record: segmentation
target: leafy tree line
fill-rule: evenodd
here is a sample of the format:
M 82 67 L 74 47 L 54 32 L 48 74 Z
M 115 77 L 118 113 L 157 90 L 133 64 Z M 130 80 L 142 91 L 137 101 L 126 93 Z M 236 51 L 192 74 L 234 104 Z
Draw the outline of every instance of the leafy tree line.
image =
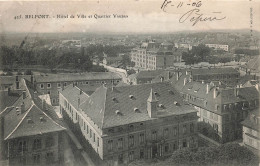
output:
M 197 63 L 204 62 L 208 62 L 211 64 L 215 64 L 220 62 L 221 63 L 226 63 L 231 61 L 232 59 L 231 57 L 227 56 L 214 56 L 210 54 L 215 53 L 217 52 L 215 51 L 214 51 L 208 47 L 202 44 L 199 45 L 194 47 L 193 46 L 192 50 L 191 50 L 187 52 L 183 52 L 182 54 L 182 58 L 185 62 L 186 65 L 196 64 Z M 221 53 L 221 52 L 222 51 L 218 52 Z
M 159 161 L 161 160 L 151 161 L 147 161 L 143 160 L 137 161 L 130 163 L 130 166 L 162 166 L 160 165 L 169 166 L 191 166 L 189 165 L 199 166 L 203 165 L 204 166 L 245 166 L 243 165 L 257 166 L 259 162 L 259 158 L 255 155 L 245 147 L 238 145 L 240 144 L 234 143 L 230 143 L 228 144 L 224 144 L 219 147 L 201 147 L 196 150 L 192 150 L 188 148 L 181 149 L 174 152 L 170 157 L 165 160 Z
M 92 62 L 92 58 L 98 55 L 99 59 L 103 58 L 103 51 L 110 56 L 115 56 L 119 53 L 126 52 L 130 51 L 130 48 L 123 46 L 111 46 L 95 45 L 91 45 L 85 48 L 81 48 L 81 50 L 62 50 L 54 49 L 50 50 L 47 48 L 31 48 L 14 46 L 10 47 L 6 46 L 0 46 L 0 61 L 3 66 L 8 66 L 8 70 L 12 70 L 12 69 L 21 67 L 29 65 L 40 65 L 45 66 L 52 70 L 58 68 L 67 68 L 78 69 L 86 71 L 98 70 L 105 71 L 104 67 L 98 66 L 93 66 Z

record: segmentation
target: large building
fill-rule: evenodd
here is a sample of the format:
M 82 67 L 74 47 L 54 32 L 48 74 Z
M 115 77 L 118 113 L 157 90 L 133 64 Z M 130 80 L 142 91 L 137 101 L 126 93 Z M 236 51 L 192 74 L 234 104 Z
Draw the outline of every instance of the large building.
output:
M 88 85 L 93 86 L 105 84 L 109 86 L 110 85 L 114 84 L 114 85 L 118 84 L 121 80 L 120 76 L 114 73 L 108 72 L 99 72 L 95 73 L 93 72 L 89 72 L 91 73 L 86 73 L 78 74 L 80 73 L 60 74 L 56 74 L 38 75 L 34 75 L 31 79 L 34 83 L 38 92 L 45 94 L 49 94 L 50 96 L 51 101 L 52 105 L 59 105 L 59 90 L 73 83 L 76 85 Z
M 228 52 L 229 48 L 229 46 L 228 45 L 214 44 L 204 44 L 210 48 L 213 48 L 215 50 L 223 50 L 227 52 Z
M 80 131 L 84 139 L 88 142 L 103 161 L 108 165 L 115 165 L 124 163 L 128 163 L 136 159 L 161 157 L 169 155 L 176 150 L 186 147 L 197 148 L 197 114 L 194 108 L 185 103 L 177 91 L 168 83 L 156 83 L 154 84 L 149 84 L 126 86 L 108 88 L 104 86 L 97 89 L 92 95 L 88 96 L 84 89 L 71 85 L 60 92 L 60 108 L 65 121 L 69 124 L 74 131 Z
M 207 68 L 195 69 L 191 69 L 191 73 L 190 74 L 192 78 L 193 81 L 204 81 L 208 82 L 215 81 L 219 81 L 225 84 L 230 85 L 236 85 L 239 81 L 240 77 L 240 73 L 236 69 L 229 67 L 227 68 Z
M 208 125 L 209 129 L 213 129 L 215 133 L 214 139 L 218 141 L 223 143 L 231 141 L 242 138 L 242 127 L 240 122 L 246 118 L 249 112 L 250 112 L 254 109 L 259 107 L 259 93 L 258 89 L 254 86 L 248 87 L 237 87 L 231 88 L 226 86 L 222 84 L 206 83 L 201 82 L 193 81 L 190 75 L 183 74 L 179 72 L 177 72 L 171 77 L 170 81 L 175 88 L 180 92 L 185 100 L 192 105 L 198 110 L 199 121 L 204 122 Z
M 7 93 L 4 92 L 0 94 L 3 95 L 6 107 L 0 112 L 0 124 L 1 128 L 0 133 L 0 153 L 1 160 L 0 164 L 7 165 L 63 165 L 63 135 L 66 128 L 63 127 L 63 123 L 58 118 L 51 106 L 47 105 L 45 101 L 40 99 L 37 92 L 34 91 L 32 84 L 24 79 L 20 83 L 19 88 L 15 90 L 9 88 Z
M 164 70 L 151 70 L 149 71 L 139 71 L 139 72 L 128 76 L 128 80 L 130 83 L 131 84 L 136 85 L 138 84 L 151 83 L 154 78 L 156 78 L 156 77 L 164 72 Z
M 140 47 L 133 49 L 131 53 L 131 61 L 135 63 L 135 67 L 145 69 L 155 70 L 159 69 L 163 69 L 169 67 L 174 66 L 174 63 L 179 62 L 181 62 L 182 57 L 182 53 L 177 50 L 176 49 L 173 45 L 174 44 L 166 42 L 162 43 L 157 43 L 153 41 L 149 41 L 151 42 L 145 42 L 140 45 Z
M 254 152 L 258 155 L 260 154 L 260 131 L 259 133 L 260 125 L 260 110 L 258 109 L 253 110 L 255 111 L 250 112 L 249 116 L 242 122 L 243 128 L 243 141 L 244 145 Z

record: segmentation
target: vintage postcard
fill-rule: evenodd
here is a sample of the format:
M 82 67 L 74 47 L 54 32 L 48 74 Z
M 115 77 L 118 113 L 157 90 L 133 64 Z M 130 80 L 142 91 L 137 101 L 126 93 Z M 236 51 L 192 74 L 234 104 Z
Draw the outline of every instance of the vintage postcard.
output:
M 118 166 L 125 165 L 134 166 L 163 165 L 167 166 L 192 165 L 222 165 L 260 165 L 260 112 L 259 103 L 260 69 L 260 0 L 129 0 L 35 1 L 0 1 L 0 166 L 40 165 L 71 166 Z

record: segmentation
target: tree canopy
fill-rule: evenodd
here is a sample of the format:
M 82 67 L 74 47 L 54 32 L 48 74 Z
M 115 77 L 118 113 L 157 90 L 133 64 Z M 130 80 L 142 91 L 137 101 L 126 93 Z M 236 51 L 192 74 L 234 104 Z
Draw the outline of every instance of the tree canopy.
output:
M 174 152 L 170 157 L 165 160 L 159 161 L 161 160 L 155 160 L 154 162 L 142 160 L 140 161 L 135 161 L 132 163 L 130 163 L 130 166 L 162 166 L 160 165 L 169 166 L 187 166 L 192 165 L 199 166 L 203 165 L 204 166 L 217 166 L 221 165 L 236 166 L 245 166 L 243 165 L 257 166 L 259 162 L 259 158 L 255 155 L 245 147 L 240 145 L 236 143 L 227 143 L 229 144 L 224 144 L 219 147 L 201 147 L 196 150 L 192 150 L 188 148 L 181 149 Z

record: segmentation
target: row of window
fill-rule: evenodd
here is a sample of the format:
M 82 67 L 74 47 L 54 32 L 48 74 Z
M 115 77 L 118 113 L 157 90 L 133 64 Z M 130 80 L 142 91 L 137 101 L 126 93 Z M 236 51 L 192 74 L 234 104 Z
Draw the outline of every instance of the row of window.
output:
M 90 84 L 90 81 L 84 81 L 80 82 L 75 82 L 75 85 L 82 84 Z M 107 82 L 105 81 L 96 81 L 97 85 L 99 83 L 101 83 L 103 84 Z M 109 82 L 113 83 L 117 82 L 117 83 L 121 80 L 112 80 Z M 51 83 L 47 83 L 47 89 L 50 89 L 51 87 Z M 42 89 L 44 89 L 44 85 L 42 82 L 40 85 L 41 90 Z M 61 87 L 61 83 L 57 83 L 57 87 L 60 88 Z M 67 86 L 67 82 L 64 82 L 63 85 L 65 88 Z
M 129 138 L 129 147 L 131 147 L 135 145 L 135 137 L 134 135 L 130 135 Z M 151 133 L 151 138 L 154 142 L 155 141 L 158 139 L 158 134 L 156 130 L 153 130 Z M 142 145 L 144 143 L 145 139 L 145 135 L 144 133 L 140 133 L 139 136 L 139 144 Z M 123 138 L 119 138 L 117 141 L 117 148 L 119 149 L 123 148 Z M 163 136 L 165 139 L 169 138 L 169 128 L 165 128 L 163 131 Z M 108 150 L 113 150 L 113 140 L 108 140 Z M 194 131 L 194 125 L 192 122 L 190 125 L 190 133 L 193 133 Z M 183 134 L 187 134 L 187 125 L 185 124 L 182 129 L 183 129 Z M 174 127 L 173 134 L 175 137 L 177 134 L 177 127 Z
M 28 145 L 27 141 L 23 140 L 25 141 L 19 141 L 18 148 L 18 153 L 24 152 L 28 151 Z M 42 140 L 39 138 L 35 139 L 34 139 L 32 148 L 33 150 L 37 150 L 42 149 Z M 50 136 L 46 138 L 45 143 L 45 147 L 47 148 L 51 147 L 55 145 L 54 138 L 51 136 Z
M 49 164 L 53 164 L 54 160 L 54 153 L 52 152 L 47 152 L 45 155 L 45 160 L 46 162 L 44 163 Z M 37 165 L 41 164 L 42 157 L 41 154 L 34 154 L 33 153 L 32 158 L 33 165 Z M 20 164 L 25 165 L 29 164 L 27 160 L 28 158 L 25 157 L 27 156 L 23 156 L 21 157 L 20 158 Z

